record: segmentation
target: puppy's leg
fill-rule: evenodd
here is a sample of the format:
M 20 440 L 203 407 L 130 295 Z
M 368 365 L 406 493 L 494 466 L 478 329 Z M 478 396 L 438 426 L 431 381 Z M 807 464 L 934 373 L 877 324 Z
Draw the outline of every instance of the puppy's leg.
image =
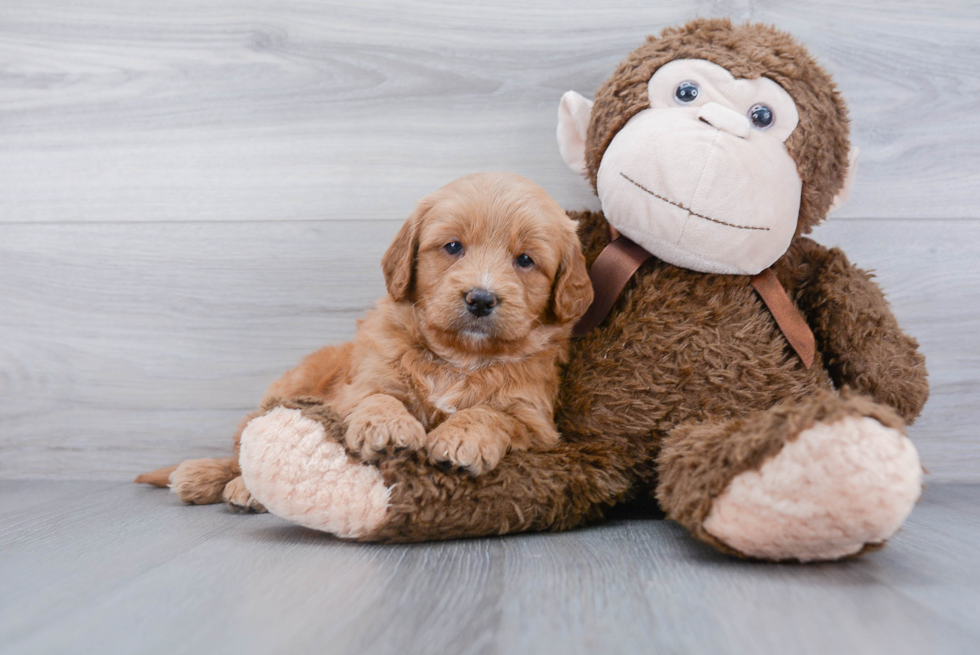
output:
M 170 489 L 186 504 L 209 504 L 221 502 L 224 489 L 229 482 L 241 475 L 237 457 L 216 459 L 193 459 L 182 462 L 170 475 Z
M 406 408 L 402 402 L 392 396 L 385 394 L 374 394 L 359 402 L 347 418 L 348 426 L 345 437 L 345 443 L 350 450 L 357 452 L 366 460 L 375 460 L 390 447 L 397 449 L 405 448 L 418 449 L 425 443 L 426 435 L 425 428 Z
M 299 364 L 269 386 L 260 405 L 264 409 L 260 415 L 269 410 L 270 400 L 305 397 L 313 397 L 329 400 L 337 389 L 342 386 L 350 366 L 352 342 L 338 345 L 327 346 L 305 357 Z
M 472 407 L 455 413 L 428 434 L 426 450 L 430 461 L 434 463 L 450 463 L 478 475 L 495 468 L 514 440 L 516 434 L 525 431 L 513 417 L 489 407 Z

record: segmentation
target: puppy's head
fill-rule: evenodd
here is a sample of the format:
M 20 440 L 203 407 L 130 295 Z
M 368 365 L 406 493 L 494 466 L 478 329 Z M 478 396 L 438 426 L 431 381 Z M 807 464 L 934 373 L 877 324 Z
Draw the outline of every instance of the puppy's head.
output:
M 556 334 L 568 334 L 567 328 L 585 312 L 594 297 L 573 221 L 541 187 L 518 175 L 506 173 L 483 173 L 460 178 L 425 198 L 403 226 L 382 261 L 388 291 L 395 300 L 414 303 L 425 337 L 442 349 L 491 356 L 526 353 L 549 342 Z

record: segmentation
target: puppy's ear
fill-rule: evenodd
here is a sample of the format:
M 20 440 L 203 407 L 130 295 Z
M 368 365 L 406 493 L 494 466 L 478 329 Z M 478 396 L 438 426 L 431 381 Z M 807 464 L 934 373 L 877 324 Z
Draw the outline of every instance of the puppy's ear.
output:
M 562 257 L 558 270 L 554 287 L 553 305 L 555 314 L 559 321 L 563 323 L 576 320 L 584 314 L 593 301 L 593 288 L 588 273 L 585 259 L 581 251 L 581 246 L 574 230 L 570 230 L 565 239 Z
M 382 259 L 382 268 L 385 279 L 387 290 L 394 300 L 399 301 L 406 299 L 411 289 L 418 250 L 422 220 L 431 207 L 431 203 L 424 199 L 418 205 L 415 211 L 405 222 L 395 237 Z

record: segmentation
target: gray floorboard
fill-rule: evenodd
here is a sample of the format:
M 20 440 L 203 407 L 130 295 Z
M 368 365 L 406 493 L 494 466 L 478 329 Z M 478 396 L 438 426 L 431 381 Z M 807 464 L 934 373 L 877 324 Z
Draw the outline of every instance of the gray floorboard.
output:
M 883 551 L 849 562 L 814 565 L 767 565 L 730 560 L 693 541 L 674 523 L 638 518 L 611 521 L 575 532 L 401 546 L 345 543 L 266 515 L 242 517 L 219 506 L 183 507 L 167 492 L 113 482 L 0 481 L 0 649 L 5 653 L 93 652 L 108 653 L 524 653 L 973 653 L 980 636 L 980 572 L 976 563 L 980 538 L 980 485 L 931 486 L 901 533 Z

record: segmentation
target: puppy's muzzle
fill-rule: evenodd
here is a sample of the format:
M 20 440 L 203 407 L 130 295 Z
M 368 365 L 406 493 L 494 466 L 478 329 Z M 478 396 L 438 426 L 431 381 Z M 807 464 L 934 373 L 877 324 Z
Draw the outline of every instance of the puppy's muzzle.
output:
M 464 296 L 464 300 L 468 311 L 476 317 L 483 317 L 492 313 L 499 301 L 498 297 L 493 293 L 488 290 L 480 288 L 476 288 L 468 291 Z

